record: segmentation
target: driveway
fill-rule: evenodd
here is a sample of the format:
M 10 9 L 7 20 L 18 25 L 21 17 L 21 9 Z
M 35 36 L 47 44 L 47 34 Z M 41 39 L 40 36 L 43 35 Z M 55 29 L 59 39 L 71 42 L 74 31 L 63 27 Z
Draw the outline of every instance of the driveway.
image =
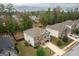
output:
M 50 42 L 49 42 L 45 44 L 47 45 L 46 46 L 51 49 L 51 50 L 55 52 L 55 55 L 63 55 L 63 53 L 66 53 L 64 51 L 55 45 Z
M 70 34 L 68 34 L 68 36 L 69 38 L 79 42 L 79 39 L 73 38 L 75 37 L 70 36 Z

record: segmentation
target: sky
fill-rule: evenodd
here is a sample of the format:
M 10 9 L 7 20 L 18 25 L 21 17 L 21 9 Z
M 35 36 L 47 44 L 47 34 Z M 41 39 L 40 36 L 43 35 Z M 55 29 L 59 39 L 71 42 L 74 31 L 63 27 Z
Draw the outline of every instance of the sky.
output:
M 17 4 L 18 5 L 27 3 L 28 6 L 28 3 L 78 3 L 79 1 L 79 0 L 0 0 L 0 3 L 8 3 Z
M 38 3 L 49 2 L 47 1 L 51 2 L 53 0 L 44 1 L 46 0 L 0 0 L 0 3 L 8 3 L 17 4 L 18 5 L 27 3 L 28 6 L 28 3 Z
M 61 1 L 62 0 L 0 0 L 0 3 L 11 3 L 15 5 L 23 5 L 32 6 L 36 6 L 37 8 L 37 6 L 41 7 L 45 7 L 56 6 L 60 6 L 64 7 L 65 6 L 69 7 L 73 7 L 79 4 L 74 4 L 74 3 L 70 5 L 65 3 L 65 4 L 49 4 L 51 2 L 52 3 L 53 2 L 60 1 L 60 2 L 59 3 L 61 2 Z M 69 3 L 70 0 L 68 0 Z M 66 2 L 64 0 L 63 1 Z M 72 2 L 73 2 L 73 1 L 72 0 Z M 78 2 L 78 1 L 77 0 L 77 2 Z M 42 3 L 42 4 L 41 5 L 41 3 Z M 44 4 L 45 3 L 47 4 Z M 67 1 L 67 0 L 66 0 L 66 1 Z M 57 2 L 57 3 L 58 3 L 58 2 Z

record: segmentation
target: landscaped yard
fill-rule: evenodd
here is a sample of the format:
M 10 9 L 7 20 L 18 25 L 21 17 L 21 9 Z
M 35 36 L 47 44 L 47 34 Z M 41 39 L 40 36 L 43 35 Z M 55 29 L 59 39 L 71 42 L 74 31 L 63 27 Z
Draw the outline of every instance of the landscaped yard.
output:
M 54 37 L 50 37 L 52 38 L 51 41 L 52 43 L 56 45 L 60 48 L 62 49 L 63 48 L 72 42 L 74 41 L 72 39 L 68 39 L 68 42 L 63 42 L 62 39 L 56 38 Z M 59 43 L 62 45 L 57 45 L 58 41 L 57 43 L 58 40 L 62 41 Z
M 18 41 L 16 46 L 19 50 L 19 54 L 17 55 L 24 56 L 36 56 L 36 52 L 38 48 L 33 48 L 33 47 L 28 45 L 28 46 L 23 43 L 26 41 L 19 41 L 19 43 Z M 54 53 L 54 52 L 50 50 L 50 49 L 46 47 L 47 48 L 43 48 L 47 56 L 53 55 Z M 39 46 L 39 48 L 40 48 L 40 47 Z

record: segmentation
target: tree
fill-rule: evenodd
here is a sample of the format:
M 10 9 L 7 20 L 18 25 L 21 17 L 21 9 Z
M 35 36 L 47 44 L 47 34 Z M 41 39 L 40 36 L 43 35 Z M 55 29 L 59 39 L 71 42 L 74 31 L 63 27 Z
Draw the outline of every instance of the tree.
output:
M 4 31 L 4 27 L 1 21 L 0 24 L 0 33 L 3 33 Z
M 65 36 L 61 39 L 65 42 L 68 42 L 68 38 L 69 37 Z
M 20 22 L 20 29 L 23 31 L 27 29 L 32 28 L 32 21 L 29 17 L 29 16 L 25 14 L 25 15 L 22 16 L 22 20 Z
M 79 35 L 79 28 L 75 28 L 77 29 L 73 30 L 73 34 L 74 33 L 77 35 Z
M 6 25 L 6 29 L 8 33 L 14 33 L 15 31 L 16 26 L 14 25 L 16 25 L 11 17 L 7 20 Z
M 13 5 L 13 4 L 10 3 L 6 5 L 6 12 L 10 17 L 12 15 L 15 9 Z
M 44 50 L 42 49 L 44 48 L 38 48 L 36 52 L 37 54 L 37 56 L 45 56 L 46 54 Z
M 2 4 L 0 4 L 0 15 L 3 15 L 5 10 L 5 6 Z
M 40 23 L 44 25 L 44 26 L 48 25 L 52 25 L 53 23 L 53 15 L 50 10 L 50 8 L 47 9 L 49 10 L 45 12 L 40 14 Z

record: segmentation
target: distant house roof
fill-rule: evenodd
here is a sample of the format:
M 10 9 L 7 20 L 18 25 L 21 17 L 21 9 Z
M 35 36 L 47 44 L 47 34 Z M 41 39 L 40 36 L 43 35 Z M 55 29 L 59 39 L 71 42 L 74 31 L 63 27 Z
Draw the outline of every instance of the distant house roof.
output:
M 0 22 L 3 22 L 4 16 L 2 16 L 4 15 L 0 16 Z
M 29 16 L 33 21 L 38 22 L 39 21 L 39 17 L 35 16 Z
M 79 18 L 78 20 L 75 20 L 72 22 L 78 24 L 79 22 Z
M 13 17 L 15 21 L 19 23 L 20 21 L 21 19 L 22 21 L 22 18 L 17 16 L 18 15 L 12 15 L 12 17 Z
M 76 27 L 79 27 L 79 18 L 78 20 L 74 20 L 73 23 L 73 25 L 76 24 Z
M 3 35 L 5 36 L 0 36 L 0 56 L 9 56 L 10 55 L 15 56 L 16 55 L 16 51 L 14 49 L 14 43 L 10 36 L 9 36 Z
M 62 31 L 66 26 L 67 25 L 71 26 L 73 23 L 73 21 L 71 20 L 66 21 L 61 23 L 59 23 L 52 25 L 47 25 L 46 29 L 47 28 L 48 28 L 59 31 Z
M 9 47 L 13 47 L 14 45 L 14 44 L 10 37 L 8 36 L 0 36 L 0 49 L 8 49 Z
M 29 35 L 33 37 L 36 37 L 41 35 L 45 33 L 46 31 L 44 29 L 40 28 L 31 28 L 33 29 L 29 29 L 25 31 L 24 32 Z

